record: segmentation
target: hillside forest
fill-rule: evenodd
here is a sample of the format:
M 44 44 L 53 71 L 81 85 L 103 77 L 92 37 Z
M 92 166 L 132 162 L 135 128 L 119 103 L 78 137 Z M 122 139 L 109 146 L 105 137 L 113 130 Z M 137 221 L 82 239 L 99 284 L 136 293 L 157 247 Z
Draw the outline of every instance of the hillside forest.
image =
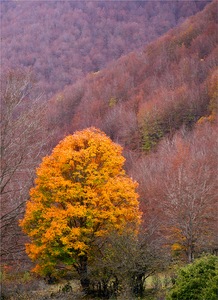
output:
M 70 85 L 91 72 L 96 72 L 105 67 L 112 61 L 116 61 L 121 56 L 142 47 L 177 25 L 182 23 L 185 19 L 201 10 L 211 0 L 197 1 L 149 1 L 24 1 L 2 0 L 1 5 L 1 68 L 20 68 L 33 69 L 38 85 L 48 99 L 55 93 L 62 90 L 66 85 Z
M 218 251 L 217 228 L 217 171 L 218 167 L 217 150 L 217 104 L 218 94 L 217 1 L 14 1 L 1 1 L 1 59 L 1 269 L 3 299 L 15 299 L 10 277 L 17 284 L 17 299 L 25 299 L 18 291 L 26 286 L 26 300 L 34 296 L 28 293 L 36 283 L 44 278 L 47 284 L 67 280 L 65 297 L 60 290 L 53 296 L 57 299 L 82 299 L 84 294 L 101 299 L 190 299 L 191 287 L 186 287 L 187 295 L 182 293 L 179 285 L 185 284 L 182 276 L 187 272 L 197 272 L 198 267 L 211 269 L 215 281 L 218 276 L 216 255 Z M 194 294 L 197 300 L 200 294 L 211 300 L 216 299 L 217 287 L 211 280 L 211 289 L 206 290 L 199 284 L 200 292 Z M 68 280 L 79 280 L 80 292 L 72 290 Z M 18 279 L 21 274 L 32 274 L 26 279 Z M 211 255 L 208 259 L 200 258 L 203 254 Z M 182 271 L 176 275 L 177 269 L 182 267 Z

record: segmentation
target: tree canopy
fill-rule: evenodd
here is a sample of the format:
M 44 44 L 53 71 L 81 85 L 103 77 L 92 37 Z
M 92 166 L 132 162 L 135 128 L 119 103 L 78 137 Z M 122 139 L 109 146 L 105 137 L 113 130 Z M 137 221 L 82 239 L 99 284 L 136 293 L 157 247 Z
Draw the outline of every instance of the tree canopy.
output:
M 123 166 L 125 160 L 121 153 L 122 147 L 114 143 L 100 130 L 93 128 L 89 128 L 68 136 L 55 147 L 51 155 L 44 158 L 38 170 L 34 188 L 30 192 L 30 198 L 27 203 L 25 216 L 20 224 L 24 231 L 29 236 L 30 241 L 26 246 L 26 251 L 30 258 L 38 263 L 34 271 L 45 274 L 51 272 L 60 264 L 73 265 L 80 274 L 86 272 L 87 262 L 93 249 L 97 247 L 96 241 L 114 230 L 121 233 L 126 228 L 132 232 L 136 232 L 140 221 L 140 215 L 138 197 L 136 191 L 137 183 L 126 175 Z

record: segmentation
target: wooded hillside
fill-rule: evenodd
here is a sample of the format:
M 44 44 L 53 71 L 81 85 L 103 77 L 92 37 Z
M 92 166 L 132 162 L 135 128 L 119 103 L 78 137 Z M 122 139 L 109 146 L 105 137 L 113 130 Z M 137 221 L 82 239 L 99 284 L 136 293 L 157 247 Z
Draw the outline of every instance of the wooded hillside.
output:
M 177 130 L 183 127 L 190 130 L 200 118 L 214 113 L 216 108 L 217 50 L 217 30 L 216 1 L 207 6 L 204 10 L 186 21 L 181 26 L 170 31 L 162 37 L 146 46 L 142 50 L 133 52 L 121 58 L 102 71 L 89 74 L 86 78 L 67 88 L 62 92 L 56 95 L 50 102 L 50 108 L 49 115 L 51 128 L 57 128 L 60 134 L 70 133 L 78 129 L 94 126 L 100 128 L 114 140 L 122 144 L 125 148 L 138 151 L 149 151 L 165 136 L 172 137 Z
M 131 1 L 119 2 L 71 1 L 34 2 L 2 1 L 3 37 L 3 75 L 1 79 L 1 132 L 2 136 L 1 155 L 1 244 L 1 258 L 5 277 L 15 273 L 15 268 L 30 270 L 30 261 L 25 255 L 24 248 L 36 265 L 34 270 L 45 277 L 48 282 L 62 278 L 79 279 L 83 289 L 79 294 L 82 299 L 87 294 L 105 299 L 122 297 L 124 291 L 126 299 L 163 299 L 176 280 L 174 267 L 190 264 L 203 253 L 217 254 L 218 245 L 217 234 L 217 171 L 218 167 L 217 150 L 217 115 L 218 83 L 217 13 L 218 1 L 214 0 L 205 6 L 205 2 L 193 1 Z M 164 273 L 171 282 L 160 283 L 154 280 Z M 13 19 L 17 25 L 17 36 L 15 40 L 11 25 Z M 155 287 L 150 289 L 145 283 L 151 276 Z M 215 279 L 211 290 L 204 293 L 216 295 Z M 200 12 L 182 22 L 186 16 L 202 8 Z M 202 263 L 206 269 L 207 258 L 202 258 Z M 37 75 L 38 85 L 29 68 Z M 17 65 L 21 70 L 9 70 Z M 28 241 L 18 224 L 29 237 Z M 68 30 L 72 22 L 74 32 Z M 168 31 L 172 24 L 178 26 Z M 35 14 L 29 12 L 33 7 Z M 74 43 L 76 48 L 68 47 Z M 11 283 L 9 278 L 9 295 Z
M 31 68 L 36 75 L 41 89 L 49 98 L 53 93 L 63 89 L 65 85 L 69 85 L 82 78 L 88 73 L 97 71 L 106 66 L 109 62 L 114 61 L 123 55 L 141 47 L 158 37 L 171 28 L 181 23 L 186 18 L 202 9 L 210 0 L 202 1 L 97 1 L 3 1 L 1 3 L 1 68 Z
M 216 248 L 217 242 L 215 235 L 217 205 L 216 200 L 217 141 L 216 137 L 217 121 L 217 21 L 216 10 L 217 4 L 215 0 L 203 10 L 157 40 L 151 43 L 142 50 L 133 52 L 121 58 L 106 69 L 99 72 L 90 74 L 84 79 L 55 96 L 50 103 L 50 128 L 56 128 L 58 137 L 78 129 L 94 126 L 100 128 L 114 140 L 122 145 L 127 159 L 126 168 L 130 174 L 140 182 L 139 191 L 145 227 L 152 241 L 156 241 L 156 247 L 166 243 L 191 261 L 196 253 Z

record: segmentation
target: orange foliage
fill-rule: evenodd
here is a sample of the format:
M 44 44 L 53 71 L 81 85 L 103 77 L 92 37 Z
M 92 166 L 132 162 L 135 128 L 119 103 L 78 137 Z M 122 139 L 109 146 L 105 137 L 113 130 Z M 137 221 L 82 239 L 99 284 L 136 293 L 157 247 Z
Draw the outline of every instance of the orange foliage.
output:
M 41 268 L 48 269 L 60 262 L 66 264 L 74 264 L 81 255 L 89 255 L 92 247 L 98 238 L 106 235 L 112 230 L 116 230 L 121 233 L 126 227 L 132 232 L 137 232 L 140 219 L 138 196 L 135 190 L 138 184 L 127 177 L 123 168 L 124 158 L 121 154 L 122 148 L 113 142 L 102 132 L 94 128 L 90 128 L 68 136 L 56 146 L 51 155 L 44 158 L 42 163 L 38 169 L 34 188 L 30 192 L 30 199 L 27 203 L 26 214 L 20 224 L 25 233 L 30 237 L 31 242 L 26 245 L 26 250 L 31 259 L 38 262 Z

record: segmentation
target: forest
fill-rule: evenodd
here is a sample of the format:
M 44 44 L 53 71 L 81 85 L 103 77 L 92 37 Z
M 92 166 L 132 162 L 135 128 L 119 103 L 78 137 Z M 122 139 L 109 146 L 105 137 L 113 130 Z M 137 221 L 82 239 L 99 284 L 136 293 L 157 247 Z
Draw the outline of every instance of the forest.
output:
M 152 3 L 148 1 L 25 1 L 1 0 L 1 50 L 2 54 L 1 67 L 6 68 L 23 67 L 27 69 L 33 69 L 39 86 L 48 99 L 56 92 L 82 78 L 90 72 L 95 72 L 107 66 L 111 61 L 115 61 L 124 54 L 142 47 L 158 37 L 173 27 L 183 22 L 186 18 L 202 9 L 211 0 L 197 1 L 156 1 Z
M 217 117 L 218 83 L 217 13 L 218 1 L 79 1 L 32 1 L 1 1 L 2 43 L 1 109 L 1 265 L 2 299 L 84 299 L 125 299 L 129 300 L 136 299 L 217 299 L 218 264 L 217 215 L 218 208 L 217 195 Z

